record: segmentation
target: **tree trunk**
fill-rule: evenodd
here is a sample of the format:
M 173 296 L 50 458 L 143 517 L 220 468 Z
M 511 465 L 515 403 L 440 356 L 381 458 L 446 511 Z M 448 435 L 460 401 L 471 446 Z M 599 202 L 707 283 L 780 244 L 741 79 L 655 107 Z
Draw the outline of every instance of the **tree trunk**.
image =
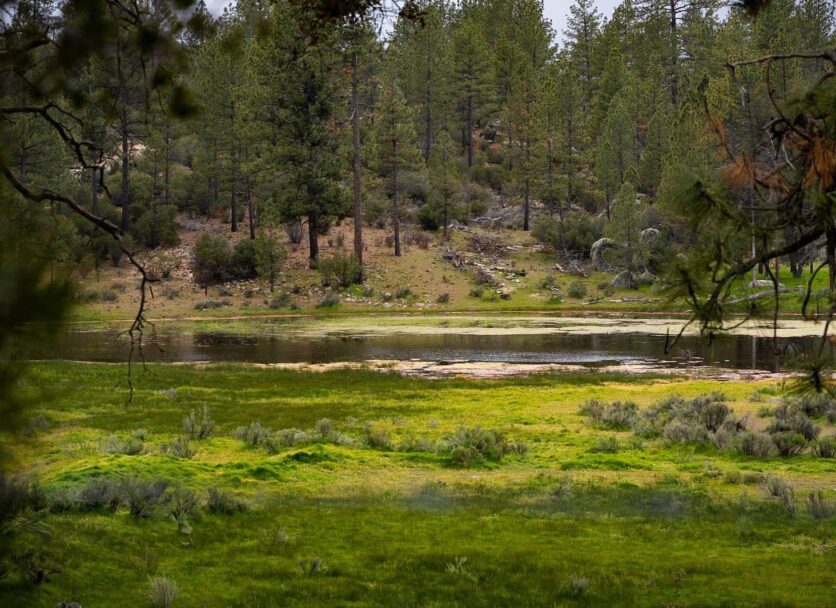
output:
M 232 174 L 231 193 L 231 232 L 238 232 L 237 203 L 238 169 L 238 155 L 237 144 L 233 142 L 233 147 L 231 151 L 231 170 Z M 234 109 L 233 111 L 233 118 L 234 116 Z
M 530 161 L 530 140 L 526 139 L 526 162 L 524 184 L 524 212 L 523 231 L 529 231 L 530 227 L 530 178 L 528 169 L 528 165 Z
M 397 142 L 394 136 L 392 141 L 393 163 L 392 172 L 393 200 L 393 214 L 394 236 L 394 253 L 396 257 L 401 257 L 400 229 L 400 222 L 398 194 L 398 176 L 397 153 Z
M 91 172 L 91 211 L 94 215 L 98 215 L 98 189 L 97 170 L 93 169 Z
M 679 52 L 678 42 L 676 4 L 676 0 L 669 0 L 670 14 L 670 23 L 672 39 L 671 72 L 670 80 L 671 98 L 672 104 L 676 106 L 678 99 L 678 77 L 677 73 L 678 65 L 678 50 Z
M 165 124 L 165 129 L 164 142 L 165 146 L 164 155 L 164 182 L 163 203 L 168 206 L 170 199 L 170 126 L 167 118 Z
M 318 218 L 310 216 L 308 216 L 309 236 L 309 268 L 314 269 L 317 267 L 319 253 L 318 240 Z
M 253 194 L 252 182 L 251 178 L 248 174 L 246 177 L 247 193 L 248 218 L 249 230 L 249 237 L 252 241 L 256 239 L 255 228 L 256 222 L 255 222 Z
M 122 232 L 127 232 L 130 223 L 129 214 L 130 193 L 129 192 L 129 165 L 130 159 L 129 148 L 127 107 L 123 99 L 120 115 L 120 123 L 122 144 L 121 167 L 121 181 L 120 204 L 122 210 L 121 225 Z
M 425 115 L 424 119 L 425 123 L 424 160 L 428 165 L 431 154 L 433 141 L 433 135 L 432 133 L 433 125 L 431 104 L 432 102 L 432 90 L 430 82 L 431 76 L 431 70 L 428 66 L 426 75 L 427 79 L 427 85 L 425 95 Z
M 473 98 L 471 94 L 467 99 L 466 124 L 466 137 L 467 135 L 466 143 L 468 167 L 472 169 L 473 163 Z
M 362 215 L 362 180 L 361 147 L 358 90 L 358 60 L 356 50 L 352 55 L 352 68 L 351 91 L 353 151 L 352 158 L 353 184 L 354 224 L 354 253 L 361 268 L 363 261 L 363 238 Z

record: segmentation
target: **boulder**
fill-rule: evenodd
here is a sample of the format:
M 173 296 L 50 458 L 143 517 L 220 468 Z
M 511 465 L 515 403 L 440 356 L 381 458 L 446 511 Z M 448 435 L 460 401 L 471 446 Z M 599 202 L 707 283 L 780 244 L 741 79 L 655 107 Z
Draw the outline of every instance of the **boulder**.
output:
M 607 249 L 615 247 L 616 243 L 612 239 L 604 237 L 594 242 L 590 250 L 590 255 L 593 268 L 597 270 L 604 271 L 610 270 L 609 266 L 603 258 L 603 252 Z
M 624 270 L 616 275 L 612 280 L 611 284 L 614 288 L 621 289 L 635 289 L 638 285 L 638 281 L 636 275 L 627 270 Z

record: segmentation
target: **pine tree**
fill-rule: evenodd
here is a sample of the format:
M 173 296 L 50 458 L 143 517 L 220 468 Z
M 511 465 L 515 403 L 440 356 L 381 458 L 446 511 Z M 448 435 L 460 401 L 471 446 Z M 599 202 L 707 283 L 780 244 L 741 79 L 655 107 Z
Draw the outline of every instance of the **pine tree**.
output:
M 462 134 L 462 143 L 466 154 L 467 166 L 472 168 L 474 160 L 474 128 L 487 115 L 492 95 L 493 83 L 492 61 L 487 43 L 479 27 L 475 22 L 467 20 L 458 26 L 453 35 L 453 57 L 457 105 L 463 123 Z
M 401 242 L 400 235 L 402 216 L 401 184 L 400 180 L 404 172 L 417 170 L 424 165 L 416 144 L 417 140 L 412 113 L 399 86 L 392 75 L 388 75 L 382 91 L 382 99 L 378 109 L 372 134 L 374 146 L 371 164 L 376 173 L 385 180 L 387 193 L 391 202 L 391 218 L 394 234 L 394 256 L 401 256 Z

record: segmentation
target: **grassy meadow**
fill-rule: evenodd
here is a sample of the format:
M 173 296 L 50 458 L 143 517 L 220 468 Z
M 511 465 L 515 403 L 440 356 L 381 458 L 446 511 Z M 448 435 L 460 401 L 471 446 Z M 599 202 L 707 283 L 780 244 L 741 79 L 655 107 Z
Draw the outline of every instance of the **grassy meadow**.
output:
M 578 413 L 586 399 L 633 400 L 641 410 L 674 393 L 688 399 L 722 389 L 735 417 L 747 416 L 750 429 L 764 428 L 769 422 L 759 415 L 781 388 L 774 382 L 721 382 L 647 376 L 565 375 L 493 380 L 426 380 L 364 370 L 311 373 L 242 365 L 153 365 L 133 371 L 134 395 L 128 402 L 125 366 L 58 362 L 33 364 L 24 389 L 33 403 L 26 442 L 13 446 L 19 472 L 38 482 L 49 511 L 44 539 L 25 532 L 14 542 L 44 547 L 37 559 L 49 581 L 34 585 L 14 571 L 0 582 L 0 606 L 54 606 L 61 601 L 112 607 L 153 606 L 148 577 L 165 577 L 177 585 L 174 607 L 366 606 L 836 606 L 835 517 L 813 517 L 807 495 L 818 490 L 831 505 L 836 495 L 836 461 L 806 451 L 796 456 L 757 458 L 704 443 L 676 443 L 604 427 Z M 449 449 L 465 428 L 501 432 L 507 450 L 481 459 L 466 450 Z M 791 499 L 769 497 L 776 478 L 792 487 Z M 818 419 L 823 435 L 833 435 L 833 425 Z M 195 411 L 195 424 L 183 423 Z

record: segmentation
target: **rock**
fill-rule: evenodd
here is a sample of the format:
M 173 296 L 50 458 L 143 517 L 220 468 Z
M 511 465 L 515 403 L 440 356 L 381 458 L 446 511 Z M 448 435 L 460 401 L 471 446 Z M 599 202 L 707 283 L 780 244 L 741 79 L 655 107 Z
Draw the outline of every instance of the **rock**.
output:
M 641 231 L 640 240 L 645 243 L 652 241 L 656 239 L 660 236 L 660 231 L 655 228 L 648 228 Z
M 611 284 L 614 288 L 621 289 L 634 289 L 637 287 L 638 283 L 636 275 L 627 270 L 624 270 L 616 275 L 612 280 Z
M 655 283 L 657 279 L 657 277 L 651 273 L 647 269 L 638 275 L 637 280 L 639 285 L 651 285 Z
M 604 271 L 609 270 L 609 265 L 604 261 L 603 254 L 604 250 L 615 247 L 616 243 L 612 239 L 604 237 L 594 242 L 590 250 L 590 255 L 593 268 L 597 270 Z

